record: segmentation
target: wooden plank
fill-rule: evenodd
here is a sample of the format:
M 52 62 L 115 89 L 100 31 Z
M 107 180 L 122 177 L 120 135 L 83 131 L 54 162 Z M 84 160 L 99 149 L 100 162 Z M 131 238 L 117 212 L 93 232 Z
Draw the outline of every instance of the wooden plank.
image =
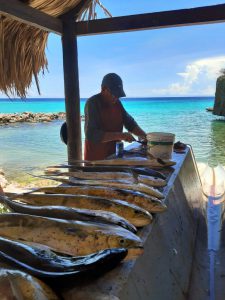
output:
M 165 203 L 168 207 L 167 212 L 160 214 L 155 214 L 153 223 L 139 230 L 138 235 L 142 240 L 144 244 L 144 253 L 139 257 L 128 261 L 124 261 L 118 266 L 109 272 L 100 277 L 94 278 L 88 281 L 79 282 L 79 284 L 73 283 L 64 291 L 62 295 L 65 300 L 107 300 L 111 299 L 126 300 L 185 300 L 190 299 L 199 300 L 199 298 L 188 298 L 189 284 L 191 277 L 191 271 L 194 255 L 194 250 L 199 219 L 203 203 L 201 184 L 194 164 L 194 158 L 188 148 L 185 154 L 175 154 L 173 158 L 178 163 L 173 167 L 176 174 L 174 177 L 170 176 L 169 181 L 170 189 L 165 196 Z M 202 234 L 206 234 L 205 230 Z M 200 270 L 202 268 L 197 265 Z M 202 288 L 201 284 L 198 288 Z
M 66 112 L 67 132 L 68 139 L 67 142 L 68 160 L 69 164 L 72 160 L 81 159 L 82 157 L 81 129 L 80 106 L 79 81 L 78 63 L 77 40 L 73 33 L 74 27 L 74 21 L 68 21 L 63 23 L 63 32 L 62 37 L 63 55 L 64 77 L 65 99 Z
M 4 15 L 14 19 L 33 26 L 41 29 L 59 34 L 63 33 L 62 32 L 62 21 L 59 19 L 51 16 L 31 7 L 17 0 L 0 0 L 0 13 Z
M 220 5 L 208 6 L 189 9 L 176 10 L 151 13 L 135 15 L 120 17 L 108 18 L 96 20 L 75 23 L 75 35 L 79 36 L 86 35 L 113 33 L 141 30 L 145 30 L 183 26 L 207 24 L 223 22 L 225 21 L 225 3 Z
M 82 10 L 88 6 L 88 4 L 92 1 L 90 0 L 81 0 L 78 5 L 69 11 L 61 15 L 60 18 L 64 20 L 68 19 L 72 19 L 76 20 L 77 17 L 81 11 Z

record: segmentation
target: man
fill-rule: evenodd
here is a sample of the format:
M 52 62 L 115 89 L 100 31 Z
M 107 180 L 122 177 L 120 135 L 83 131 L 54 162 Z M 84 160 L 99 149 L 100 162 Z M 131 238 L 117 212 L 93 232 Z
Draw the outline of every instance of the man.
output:
M 95 95 L 88 99 L 85 105 L 85 137 L 84 160 L 99 160 L 107 158 L 110 155 L 115 153 L 116 143 L 118 141 L 122 141 L 131 142 L 135 140 L 131 133 L 143 139 L 146 139 L 146 133 L 142 130 L 131 116 L 127 113 L 119 99 L 126 96 L 123 89 L 123 84 L 121 79 L 116 73 L 110 73 L 105 75 L 102 81 L 101 90 L 99 94 Z M 130 132 L 123 132 L 123 126 L 129 131 Z

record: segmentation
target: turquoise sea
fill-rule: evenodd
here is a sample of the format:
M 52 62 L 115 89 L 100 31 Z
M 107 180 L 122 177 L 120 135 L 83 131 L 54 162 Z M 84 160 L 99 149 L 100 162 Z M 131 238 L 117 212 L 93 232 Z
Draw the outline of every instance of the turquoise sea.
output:
M 195 157 L 198 162 L 205 162 L 215 160 L 225 165 L 225 118 L 214 116 L 210 113 L 206 111 L 206 107 L 213 107 L 214 97 L 183 97 L 181 98 L 127 98 L 122 101 L 126 109 L 146 132 L 159 131 L 172 132 L 176 134 L 176 139 L 193 146 Z M 0 126 L 0 167 L 5 171 L 7 178 L 16 180 L 25 174 L 39 169 L 48 165 L 65 162 L 67 158 L 66 146 L 61 142 L 59 134 L 60 128 L 63 121 L 55 121 L 51 123 L 29 123 Z M 64 99 L 38 99 L 16 100 L 0 99 L 0 113 L 8 113 L 29 111 L 30 112 L 56 112 L 65 111 Z M 81 99 L 81 115 L 84 110 L 85 99 Z M 84 139 L 83 130 L 83 121 L 82 124 L 82 134 Z

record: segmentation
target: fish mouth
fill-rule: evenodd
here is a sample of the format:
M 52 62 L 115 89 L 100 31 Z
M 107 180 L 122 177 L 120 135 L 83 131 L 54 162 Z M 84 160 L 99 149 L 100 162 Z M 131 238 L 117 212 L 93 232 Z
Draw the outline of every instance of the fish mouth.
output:
M 166 211 L 167 211 L 167 207 L 165 206 L 163 207 L 157 207 L 152 209 L 151 212 L 152 213 L 162 213 Z
M 134 226 L 140 228 L 138 227 L 143 227 L 148 225 L 152 223 L 153 222 L 153 218 L 148 218 L 141 220 L 137 220 L 131 223 L 134 225 Z
M 130 225 L 130 226 L 125 223 L 123 225 L 122 221 L 121 224 L 118 225 L 121 226 L 126 229 L 135 234 L 137 233 L 137 229 L 136 226 L 135 226 L 131 224 Z
M 134 259 L 138 257 L 144 253 L 144 247 L 142 246 L 135 246 L 137 247 L 133 247 L 128 249 L 128 253 L 125 259 L 126 260 L 130 260 Z

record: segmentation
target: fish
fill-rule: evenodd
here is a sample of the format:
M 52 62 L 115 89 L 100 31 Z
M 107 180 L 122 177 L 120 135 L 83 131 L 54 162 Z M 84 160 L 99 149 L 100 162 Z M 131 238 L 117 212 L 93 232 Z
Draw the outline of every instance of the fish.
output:
M 138 183 L 140 183 L 148 186 L 157 187 L 163 187 L 167 185 L 167 184 L 166 180 L 159 178 L 151 176 L 141 175 L 140 174 L 137 178 Z
M 69 179 L 60 177 L 60 176 L 56 177 L 52 176 L 41 176 L 43 175 L 37 176 L 34 177 L 38 177 L 56 181 L 59 182 L 64 183 L 68 185 L 74 185 L 95 186 L 103 186 L 107 188 L 110 187 L 122 189 L 132 190 L 144 193 L 151 196 L 155 197 L 159 199 L 163 199 L 164 195 L 158 190 L 154 188 L 141 183 L 136 184 L 122 183 L 124 182 L 108 181 L 88 180 L 79 180 L 71 178 Z
M 140 175 L 152 176 L 166 180 L 166 176 L 160 172 L 149 168 L 143 167 L 134 167 L 134 172 Z
M 135 178 L 133 177 L 131 173 L 123 172 L 84 172 L 80 171 L 64 172 L 47 170 L 46 172 L 45 170 L 45 174 L 53 176 L 68 176 L 80 179 L 87 179 L 106 180 L 110 180 L 114 179 L 117 180 L 134 181 Z
M 143 166 L 153 168 L 162 168 L 174 166 L 177 162 L 167 159 L 163 160 L 155 158 L 153 159 L 149 159 L 137 157 L 135 158 L 120 158 L 114 159 L 98 160 L 94 161 L 80 160 L 73 160 L 72 159 L 71 164 L 81 164 L 81 163 L 89 165 L 102 165 L 109 166 L 107 165 L 120 166 Z
M 8 197 L 0 195 L 0 202 L 10 209 L 10 210 L 15 212 L 28 214 L 49 217 L 62 219 L 79 221 L 92 222 L 102 223 L 120 226 L 132 232 L 136 233 L 137 231 L 136 227 L 134 226 L 125 219 L 121 217 L 114 213 L 105 211 L 85 209 L 79 209 L 63 206 L 37 206 L 27 205 L 20 202 L 13 201 Z
M 58 165 L 50 166 L 46 168 L 46 172 L 56 171 L 58 169 L 68 168 L 72 170 L 73 171 L 92 172 L 125 172 L 129 174 L 136 175 L 141 175 L 152 176 L 166 180 L 166 176 L 160 172 L 155 170 L 150 169 L 150 168 L 126 166 L 106 166 L 100 165 L 102 166 L 88 165 L 89 166 L 83 165 L 85 166 L 74 165 L 68 164 L 70 165 L 64 164 L 60 164 L 62 165 Z
M 78 221 L 69 221 L 25 214 L 13 213 L 2 213 L 0 216 L 0 236 L 10 239 L 21 241 L 25 241 L 46 245 L 53 251 L 73 256 L 82 256 L 91 254 L 106 249 L 117 248 L 136 249 L 136 255 L 143 253 L 143 242 L 137 235 L 125 229 L 118 226 L 114 226 L 103 224 L 96 224 Z
M 76 179 L 83 179 L 94 180 L 109 181 L 114 180 L 117 182 L 132 184 L 138 183 L 142 183 L 150 186 L 157 187 L 161 187 L 166 186 L 167 182 L 163 179 L 157 177 L 142 175 L 138 175 L 134 176 L 134 174 L 130 174 L 125 172 L 84 172 L 80 171 L 74 172 L 66 172 L 46 171 L 47 175 L 56 176 L 67 176 L 72 177 Z
M 29 194 L 37 192 L 38 193 L 46 193 L 50 194 L 51 193 L 59 194 L 82 195 L 86 195 L 111 199 L 123 200 L 127 202 L 138 206 L 146 210 L 151 213 L 159 213 L 167 211 L 167 206 L 163 202 L 156 198 L 142 193 L 130 190 L 122 189 L 108 188 L 97 186 L 90 186 L 86 187 L 82 186 L 59 186 L 53 187 L 47 186 L 49 187 L 43 187 L 32 191 Z M 9 195 L 13 196 L 12 194 Z
M 98 197 L 83 195 L 49 194 L 11 194 L 12 199 L 16 199 L 21 200 L 25 203 L 33 205 L 44 206 L 50 206 L 54 205 L 65 206 L 76 208 L 112 212 L 127 220 L 129 222 L 136 227 L 142 227 L 151 223 L 153 219 L 151 214 L 142 208 L 122 200 L 115 200 Z
M 28 245 L 19 241 L 10 240 L 6 238 L 0 237 L 0 261 L 6 263 L 41 279 L 50 279 L 59 280 L 73 278 L 77 278 L 81 275 L 91 276 L 92 272 L 104 273 L 105 269 L 109 269 L 117 265 L 120 261 L 124 259 L 128 253 L 127 249 L 121 248 L 111 249 L 107 249 L 85 256 L 64 256 L 55 253 L 49 249 L 47 250 L 41 247 Z
M 40 280 L 22 271 L 5 268 L 0 268 L 0 299 L 5 300 L 13 299 L 20 300 L 58 300 L 60 299 L 50 287 Z

